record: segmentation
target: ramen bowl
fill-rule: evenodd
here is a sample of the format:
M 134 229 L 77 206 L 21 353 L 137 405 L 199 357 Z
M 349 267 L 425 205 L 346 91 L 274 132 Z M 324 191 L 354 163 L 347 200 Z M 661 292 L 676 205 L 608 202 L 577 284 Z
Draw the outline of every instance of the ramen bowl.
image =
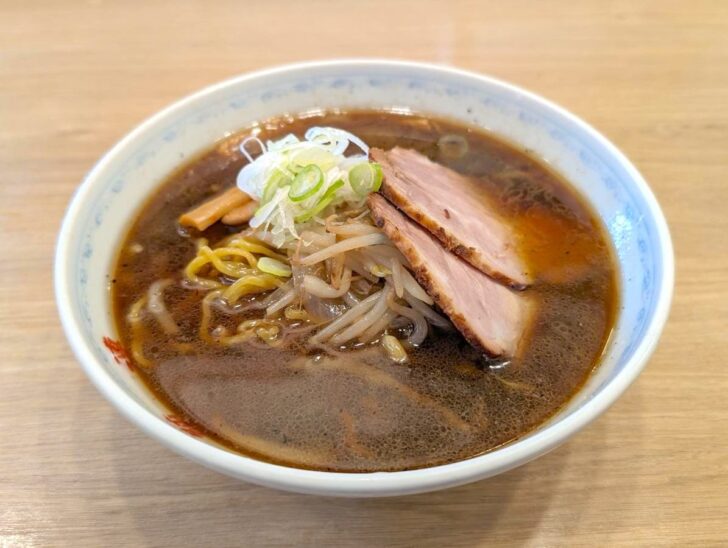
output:
M 436 490 L 471 482 L 512 469 L 557 447 L 606 410 L 638 376 L 656 346 L 668 314 L 673 288 L 673 254 L 667 225 L 653 193 L 631 162 L 598 132 L 569 112 L 527 91 L 488 77 L 447 67 L 395 61 L 359 60 L 297 64 L 243 75 L 209 87 L 174 104 L 148 119 L 115 145 L 88 174 L 71 201 L 60 232 L 55 263 L 56 294 L 62 323 L 73 351 L 92 382 L 125 417 L 172 450 L 203 465 L 242 480 L 296 492 L 340 496 L 393 496 Z M 140 382 L 114 327 L 109 285 L 117 249 L 138 209 L 170 172 L 218 140 L 257 121 L 280 115 L 310 112 L 322 109 L 384 109 L 425 113 L 483 128 L 493 134 L 530 150 L 566 178 L 591 205 L 603 222 L 616 251 L 619 273 L 620 308 L 615 328 L 598 367 L 580 391 L 553 417 L 521 439 L 482 455 L 450 464 L 409 471 L 364 473 L 335 473 L 297 469 L 263 462 L 231 452 L 172 414 Z

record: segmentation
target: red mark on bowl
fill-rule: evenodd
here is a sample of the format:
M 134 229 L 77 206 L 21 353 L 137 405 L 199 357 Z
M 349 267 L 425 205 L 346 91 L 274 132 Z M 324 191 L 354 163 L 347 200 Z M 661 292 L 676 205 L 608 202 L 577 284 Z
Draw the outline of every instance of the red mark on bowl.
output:
M 121 365 L 125 365 L 130 371 L 134 371 L 134 366 L 125 349 L 120 342 L 105 336 L 102 340 L 103 344 L 111 353 L 116 363 Z
M 196 426 L 187 420 L 172 414 L 165 415 L 166 420 L 179 429 L 188 434 L 195 437 L 200 437 L 204 435 L 202 431 Z

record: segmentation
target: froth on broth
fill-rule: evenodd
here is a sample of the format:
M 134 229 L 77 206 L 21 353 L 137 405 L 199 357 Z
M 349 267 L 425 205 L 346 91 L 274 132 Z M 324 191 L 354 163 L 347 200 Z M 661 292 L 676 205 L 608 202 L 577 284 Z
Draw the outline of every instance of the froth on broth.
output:
M 440 165 L 476 181 L 480 198 L 496 206 L 531 276 L 527 289 L 507 289 L 529 297 L 534 309 L 518 353 L 496 357 L 468 343 L 457 326 L 428 324 L 426 337 L 417 344 L 409 344 L 415 327 L 392 311 L 390 322 L 368 340 L 333 336 L 316 345 L 310 343 L 328 323 L 315 324 L 311 311 L 294 299 L 266 320 L 260 303 L 291 279 L 270 274 L 270 288 L 238 298 L 234 307 L 216 301 L 238 278 L 213 269 L 209 262 L 194 274 L 219 284 L 207 288 L 191 285 L 185 272 L 205 244 L 212 251 L 250 227 L 216 222 L 202 231 L 179 225 L 180 216 L 235 185 L 240 169 L 249 162 L 238 147 L 253 129 L 228 137 L 175 171 L 151 196 L 135 218 L 121 246 L 112 282 L 112 300 L 119 335 L 145 385 L 177 416 L 232 451 L 264 461 L 305 469 L 344 472 L 396 471 L 428 467 L 477 456 L 523 436 L 549 418 L 575 394 L 597 364 L 613 326 L 617 301 L 615 260 L 601 223 L 569 185 L 534 157 L 475 128 L 432 117 L 373 111 L 359 111 L 272 119 L 253 128 L 262 143 L 292 134 L 302 138 L 309 127 L 335 127 L 351 132 L 370 146 L 386 151 L 395 147 L 417 151 Z M 391 306 L 410 307 L 397 293 L 387 262 L 382 276 L 373 283 L 352 270 L 352 298 L 361 301 L 377 290 L 388 291 Z M 310 276 L 333 277 L 331 261 L 308 267 Z M 337 299 L 320 299 L 331 315 L 354 306 L 354 301 L 339 306 Z M 447 321 L 444 301 L 436 299 L 427 308 Z M 387 336 L 406 353 L 401 360 L 382 344 Z M 232 268 L 249 269 L 243 254 L 229 259 Z M 359 211 L 359 220 L 376 228 L 376 223 Z M 346 225 L 346 215 L 335 219 L 334 228 Z M 457 279 L 441 292 L 458 291 Z

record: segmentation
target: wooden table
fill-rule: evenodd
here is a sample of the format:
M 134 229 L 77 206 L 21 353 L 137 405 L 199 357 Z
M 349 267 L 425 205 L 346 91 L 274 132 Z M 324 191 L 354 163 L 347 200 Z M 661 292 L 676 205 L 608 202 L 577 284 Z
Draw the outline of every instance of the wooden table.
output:
M 337 4 L 322 1 L 138 2 L 0 1 L 0 412 L 0 546 L 332 545 L 337 546 L 605 545 L 728 545 L 728 163 L 728 1 L 548 1 L 448 2 L 445 9 L 432 2 L 388 0 Z M 677 255 L 677 284 L 671 318 L 658 349 L 642 377 L 607 414 L 554 453 L 502 476 L 445 492 L 385 500 L 336 500 L 283 493 L 240 483 L 175 456 L 122 419 L 87 381 L 66 344 L 58 322 L 51 281 L 54 242 L 66 204 L 84 174 L 104 151 L 145 117 L 184 94 L 234 74 L 282 62 L 343 56 L 398 57 L 449 63 L 512 81 L 553 99 L 594 124 L 630 156 L 653 186 L 670 222 Z

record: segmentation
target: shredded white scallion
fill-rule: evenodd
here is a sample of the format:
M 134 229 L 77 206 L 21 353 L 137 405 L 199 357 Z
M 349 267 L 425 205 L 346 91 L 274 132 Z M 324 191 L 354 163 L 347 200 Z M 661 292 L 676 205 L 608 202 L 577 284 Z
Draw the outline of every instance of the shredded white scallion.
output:
M 378 175 L 371 180 L 367 179 L 362 190 L 361 177 L 350 179 L 350 174 L 355 167 L 368 161 L 369 148 L 360 138 L 342 129 L 329 127 L 312 127 L 306 131 L 303 141 L 291 133 L 278 140 L 264 143 L 254 135 L 245 139 L 240 146 L 241 151 L 249 161 L 238 174 L 237 184 L 240 189 L 261 203 L 250 223 L 251 228 L 261 228 L 272 235 L 271 243 L 279 248 L 299 238 L 303 225 L 320 222 L 332 210 L 342 205 L 361 207 L 369 192 L 376 191 L 381 183 L 380 169 L 376 167 L 371 172 Z M 302 199 L 295 195 L 291 200 L 291 187 L 301 171 L 309 165 L 317 166 L 323 175 L 323 182 L 316 186 L 316 191 Z M 252 143 L 256 143 L 262 152 L 254 159 L 248 146 Z M 351 145 L 359 149 L 364 154 L 344 155 Z

